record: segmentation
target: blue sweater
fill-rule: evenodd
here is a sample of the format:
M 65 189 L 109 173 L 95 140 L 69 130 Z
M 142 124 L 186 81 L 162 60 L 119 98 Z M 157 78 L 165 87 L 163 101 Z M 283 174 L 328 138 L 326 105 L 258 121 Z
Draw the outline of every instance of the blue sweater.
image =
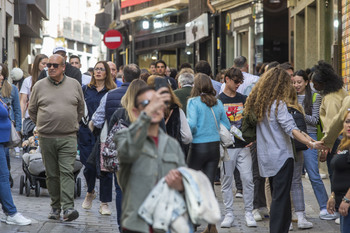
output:
M 216 125 L 215 119 L 211 110 L 206 104 L 201 101 L 199 96 L 188 100 L 187 109 L 187 118 L 193 137 L 192 143 L 204 143 L 211 142 L 220 141 L 220 137 L 219 132 Z M 217 122 L 219 128 L 221 122 L 229 131 L 230 127 L 230 124 L 228 119 L 223 105 L 221 101 L 217 99 L 217 103 L 213 108 Z
M 6 107 L 0 102 L 0 143 L 8 142 L 10 137 L 11 127 L 11 122 L 8 116 L 8 111 Z
M 6 104 L 10 104 L 11 108 L 10 110 L 10 114 L 11 120 L 13 120 L 15 123 L 16 131 L 21 131 L 22 126 L 21 113 L 20 103 L 19 99 L 19 95 L 17 87 L 15 85 L 11 84 L 12 86 L 11 93 L 10 97 L 2 97 L 0 93 L 0 97 Z

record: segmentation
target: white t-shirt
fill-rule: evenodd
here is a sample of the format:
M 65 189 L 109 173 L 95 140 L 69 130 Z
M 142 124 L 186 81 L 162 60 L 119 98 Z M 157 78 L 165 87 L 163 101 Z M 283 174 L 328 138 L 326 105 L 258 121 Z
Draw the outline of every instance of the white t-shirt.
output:
M 31 92 L 30 88 L 31 90 L 32 80 L 32 76 L 28 76 L 30 77 L 25 78 L 23 82 L 20 90 L 20 94 L 24 94 L 28 95 L 28 103 L 30 98 Z M 26 118 L 28 118 L 29 117 L 28 110 L 26 110 L 25 117 Z

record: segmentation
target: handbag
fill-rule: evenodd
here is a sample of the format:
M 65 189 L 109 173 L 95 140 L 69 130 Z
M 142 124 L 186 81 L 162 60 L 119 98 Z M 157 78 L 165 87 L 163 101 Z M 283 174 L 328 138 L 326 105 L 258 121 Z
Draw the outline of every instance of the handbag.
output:
M 18 134 L 15 127 L 14 123 L 11 119 L 9 114 L 10 110 L 10 106 L 7 106 L 0 98 L 0 100 L 4 106 L 8 111 L 8 116 L 11 122 L 11 127 L 10 138 L 8 142 L 3 145 L 8 148 L 12 148 L 17 147 L 20 142 L 21 142 L 21 138 Z
M 119 167 L 118 153 L 116 144 L 114 141 L 114 137 L 117 132 L 122 129 L 127 128 L 123 123 L 123 119 L 121 119 L 117 122 L 116 122 L 108 134 L 107 133 L 107 122 L 105 122 L 105 124 L 102 130 L 101 135 L 101 140 L 100 161 L 100 165 L 101 171 L 109 172 L 113 172 L 118 171 Z
M 219 128 L 216 117 L 212 108 L 211 109 L 211 110 L 215 120 L 216 126 L 218 130 L 220 135 L 220 139 L 221 145 L 225 148 L 229 147 L 230 146 L 234 144 L 231 133 L 227 129 L 221 122 L 220 124 L 220 128 Z
M 84 114 L 81 120 L 81 122 L 84 126 L 88 126 L 88 124 L 90 120 L 89 113 L 88 115 L 88 110 L 85 99 L 84 100 Z M 85 86 L 85 89 L 83 93 L 85 97 L 85 93 L 87 89 L 87 86 Z
M 307 130 L 307 128 L 305 120 L 303 113 L 292 107 L 288 107 L 288 111 L 292 116 L 299 130 L 306 132 Z M 294 139 L 293 139 L 296 152 L 297 151 L 307 150 L 308 148 L 306 145 Z

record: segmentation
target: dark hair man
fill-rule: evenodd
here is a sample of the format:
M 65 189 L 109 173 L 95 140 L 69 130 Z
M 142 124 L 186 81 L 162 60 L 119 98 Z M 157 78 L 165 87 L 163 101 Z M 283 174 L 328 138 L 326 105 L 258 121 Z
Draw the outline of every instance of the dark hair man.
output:
M 149 67 L 149 70 L 151 75 L 155 75 L 156 73 L 156 63 L 154 62 L 152 62 Z
M 75 67 L 80 70 L 81 68 L 81 61 L 79 56 L 75 55 L 71 55 L 69 59 L 69 64 L 70 64 L 74 67 Z M 86 85 L 90 83 L 91 79 L 91 75 L 82 74 L 82 85 Z
M 163 77 L 168 80 L 169 85 L 171 85 L 172 89 L 175 90 L 177 89 L 177 84 L 175 79 L 166 75 L 166 67 L 167 67 L 166 63 L 162 60 L 158 60 L 155 64 L 156 66 L 156 75 L 160 75 L 158 76 Z
M 46 171 L 46 180 L 47 186 L 51 199 L 51 211 L 48 217 L 50 219 L 59 220 L 61 209 L 63 209 L 63 219 L 66 221 L 72 221 L 79 217 L 79 213 L 74 208 L 74 190 L 75 184 L 73 171 L 76 158 L 77 144 L 77 132 L 79 128 L 79 122 L 84 114 L 84 101 L 83 92 L 81 86 L 77 81 L 67 77 L 64 73 L 66 66 L 64 58 L 60 55 L 54 54 L 49 59 L 47 64 L 49 76 L 39 81 L 33 86 L 28 111 L 31 119 L 36 125 L 39 134 L 40 146 Z
M 171 100 L 171 96 L 165 87 L 155 91 L 147 86 L 136 93 L 133 112 L 138 118 L 135 122 L 130 125 L 128 129 L 120 131 L 116 134 L 115 139 L 118 146 L 118 152 L 120 164 L 120 176 L 119 181 L 123 191 L 126 195 L 123 197 L 122 214 L 122 225 L 124 233 L 149 232 L 150 227 L 146 221 L 139 217 L 138 212 L 141 205 L 156 184 L 158 180 L 165 176 L 165 180 L 169 187 L 179 191 L 184 191 L 181 173 L 176 169 L 181 166 L 185 166 L 184 155 L 178 142 L 173 138 L 167 135 L 164 131 L 160 129 L 159 124 L 164 117 L 164 110 L 166 107 L 166 102 Z
M 207 61 L 201 60 L 195 66 L 195 73 L 203 73 L 209 76 L 211 79 L 212 84 L 216 92 L 216 98 L 219 95 L 222 85 L 221 83 L 214 80 L 213 80 L 211 67 L 209 63 Z
M 65 61 L 67 60 L 66 49 L 63 47 L 57 47 L 53 50 L 53 54 L 57 54 L 61 55 L 64 59 L 65 63 L 65 69 L 64 74 L 68 77 L 75 79 L 81 84 L 82 84 L 82 75 L 79 69 L 78 69 L 67 62 Z M 38 80 L 42 79 L 48 76 L 47 69 L 43 69 L 38 78 Z
M 239 138 L 235 136 L 235 147 L 231 146 L 227 148 L 228 155 L 228 159 L 225 160 L 223 165 L 224 169 L 221 169 L 222 189 L 221 189 L 224 199 L 224 203 L 226 211 L 225 217 L 221 225 L 222 228 L 228 228 L 233 226 L 234 217 L 233 214 L 233 197 L 232 186 L 235 168 L 239 169 L 240 177 L 242 178 L 244 202 L 245 206 L 245 218 L 247 226 L 252 227 L 256 227 L 256 222 L 252 214 L 253 208 L 254 190 L 254 186 L 252 172 L 252 159 L 250 149 L 248 144 Z M 243 115 L 243 109 L 247 96 L 241 94 L 237 92 L 238 89 L 243 82 L 243 75 L 239 68 L 230 68 L 225 74 L 225 87 L 223 92 L 218 97 L 222 102 L 231 125 L 239 129 L 241 128 Z

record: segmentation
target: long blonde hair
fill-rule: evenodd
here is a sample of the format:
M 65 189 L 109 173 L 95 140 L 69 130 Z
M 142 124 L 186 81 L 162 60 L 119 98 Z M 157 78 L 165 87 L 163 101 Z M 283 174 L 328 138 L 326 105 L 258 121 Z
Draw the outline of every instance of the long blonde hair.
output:
M 276 100 L 276 105 L 275 114 L 277 114 L 279 103 L 281 101 L 288 103 L 291 93 L 292 82 L 290 77 L 288 73 L 284 70 L 280 68 L 276 67 L 271 69 L 264 73 L 252 90 L 250 94 L 247 99 L 245 106 L 244 113 L 254 112 L 259 122 L 263 119 L 266 112 L 268 113 L 268 117 L 270 117 L 270 110 L 272 105 Z
M 3 80 L 1 90 L 1 97 L 6 98 L 7 98 L 11 96 L 12 86 L 8 81 L 8 77 L 9 73 L 7 65 L 0 63 L 1 69 L 1 73 L 3 77 Z
M 134 115 L 132 110 L 134 107 L 135 97 L 137 92 L 141 89 L 145 87 L 147 87 L 147 85 L 145 81 L 138 79 L 134 79 L 130 84 L 125 94 L 122 98 L 121 100 L 121 104 L 126 110 L 127 111 L 130 122 L 132 122 L 136 121 L 137 118 Z
M 350 148 L 350 138 L 348 137 L 347 136 L 345 131 L 343 130 L 344 131 L 343 134 L 343 139 L 342 139 L 338 148 L 338 150 L 349 150 Z M 345 123 L 347 116 L 350 112 L 349 110 L 348 110 L 345 115 L 343 119 L 344 124 Z

